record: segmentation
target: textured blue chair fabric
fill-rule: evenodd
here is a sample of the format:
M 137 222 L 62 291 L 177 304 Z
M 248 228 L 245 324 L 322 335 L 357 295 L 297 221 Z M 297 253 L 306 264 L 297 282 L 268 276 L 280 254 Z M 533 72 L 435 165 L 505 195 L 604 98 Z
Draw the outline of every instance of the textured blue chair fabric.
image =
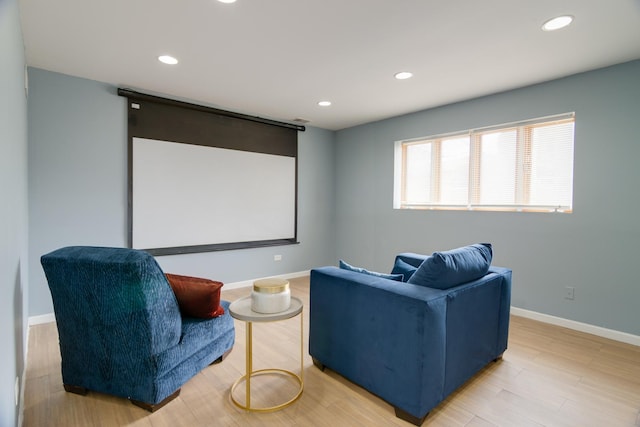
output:
M 229 351 L 234 344 L 235 334 L 233 321 L 228 312 L 228 302 L 222 301 L 225 315 L 211 319 L 182 318 L 175 296 L 163 272 L 153 257 L 144 251 L 122 248 L 109 248 L 77 246 L 62 248 L 42 256 L 41 261 L 51 292 L 59 335 L 63 384 L 123 397 L 153 405 L 162 402 L 202 369 Z
M 491 361 L 501 356 L 507 347 L 511 282 L 511 270 L 492 266 L 487 274 L 479 279 L 444 290 L 385 279 L 331 267 L 312 269 L 310 281 L 310 315 L 309 352 L 316 362 L 331 369 L 380 397 L 401 411 L 418 420 L 423 419 L 429 411 Z M 396 257 L 411 265 L 418 267 L 427 257 L 423 255 L 404 253 Z

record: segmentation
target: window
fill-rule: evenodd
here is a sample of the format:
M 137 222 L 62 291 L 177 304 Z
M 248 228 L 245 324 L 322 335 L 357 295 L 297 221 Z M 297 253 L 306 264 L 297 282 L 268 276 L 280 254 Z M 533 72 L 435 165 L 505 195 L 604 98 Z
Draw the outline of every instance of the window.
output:
M 396 153 L 394 209 L 452 209 L 563 212 L 572 212 L 573 181 L 574 112 L 562 115 L 420 139 L 396 142 Z

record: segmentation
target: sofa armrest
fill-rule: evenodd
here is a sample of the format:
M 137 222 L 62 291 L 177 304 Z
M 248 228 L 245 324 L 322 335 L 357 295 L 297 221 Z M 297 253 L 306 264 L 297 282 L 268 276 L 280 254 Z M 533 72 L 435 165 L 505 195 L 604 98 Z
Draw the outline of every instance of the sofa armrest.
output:
M 488 272 L 500 276 L 502 284 L 501 289 L 500 307 L 499 310 L 500 313 L 498 339 L 497 346 L 498 352 L 503 352 L 507 349 L 509 325 L 510 321 L 511 294 L 512 288 L 512 270 L 507 268 L 495 266 L 491 266 Z
M 511 270 L 499 267 L 491 267 L 486 275 L 478 279 L 449 289 L 447 299 L 447 321 L 446 362 L 445 395 L 450 394 L 490 362 L 500 356 L 507 348 L 510 302 L 511 278 Z
M 438 290 L 366 275 L 331 267 L 322 267 L 311 271 L 310 288 L 310 322 L 309 349 L 311 356 L 326 366 L 367 389 L 397 407 L 417 416 L 424 415 L 423 409 L 432 407 L 442 400 L 445 374 L 446 291 Z

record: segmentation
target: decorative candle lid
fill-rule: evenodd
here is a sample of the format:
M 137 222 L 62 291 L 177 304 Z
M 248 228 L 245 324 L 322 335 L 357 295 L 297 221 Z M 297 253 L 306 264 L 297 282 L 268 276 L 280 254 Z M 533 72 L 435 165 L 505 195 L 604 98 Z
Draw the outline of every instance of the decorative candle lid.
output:
M 270 278 L 266 279 L 262 279 L 254 281 L 253 285 L 253 289 L 255 292 L 272 294 L 284 292 L 289 289 L 289 283 L 287 280 L 275 278 Z

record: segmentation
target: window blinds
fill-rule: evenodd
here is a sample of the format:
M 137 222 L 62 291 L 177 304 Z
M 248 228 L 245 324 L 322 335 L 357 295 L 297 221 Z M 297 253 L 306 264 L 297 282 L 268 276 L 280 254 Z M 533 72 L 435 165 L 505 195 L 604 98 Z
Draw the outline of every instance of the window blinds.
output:
M 510 210 L 572 212 L 573 184 L 574 112 L 560 115 L 483 128 L 400 143 L 397 154 L 403 157 L 396 165 L 403 168 L 396 176 L 401 182 L 396 187 L 402 191 L 400 198 L 394 196 L 394 208 Z

